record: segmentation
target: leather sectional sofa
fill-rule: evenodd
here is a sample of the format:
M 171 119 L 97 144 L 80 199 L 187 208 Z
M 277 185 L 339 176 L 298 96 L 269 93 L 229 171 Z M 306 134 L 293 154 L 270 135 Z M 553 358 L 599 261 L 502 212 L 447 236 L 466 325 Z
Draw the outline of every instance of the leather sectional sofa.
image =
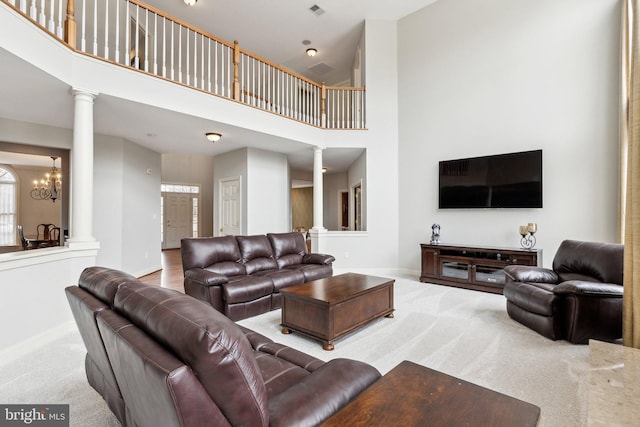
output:
M 553 260 L 552 269 L 514 265 L 505 267 L 506 280 L 503 293 L 507 301 L 507 311 L 510 317 L 536 331 L 542 335 L 553 340 L 564 339 L 575 344 L 585 344 L 591 339 L 614 341 L 622 337 L 623 266 L 624 246 L 620 244 L 565 240 L 561 244 Z
M 333 272 L 332 264 L 335 258 L 329 255 L 307 253 L 306 243 L 302 234 L 297 232 L 247 236 L 229 236 L 205 238 L 184 238 L 181 243 L 181 253 L 184 272 L 184 285 L 185 293 L 208 303 L 231 319 L 235 321 L 261 314 L 281 307 L 281 297 L 279 290 L 286 287 L 332 276 Z
M 88 381 L 103 397 L 112 411 L 124 426 L 290 426 L 310 426 L 319 424 L 338 411 L 381 376 L 371 365 L 348 359 L 336 359 L 325 362 L 291 348 L 278 344 L 255 332 L 237 325 L 209 305 L 176 291 L 142 283 L 126 273 L 101 267 L 91 267 L 84 270 L 79 280 L 79 285 L 66 288 L 67 297 L 87 350 L 85 365 Z

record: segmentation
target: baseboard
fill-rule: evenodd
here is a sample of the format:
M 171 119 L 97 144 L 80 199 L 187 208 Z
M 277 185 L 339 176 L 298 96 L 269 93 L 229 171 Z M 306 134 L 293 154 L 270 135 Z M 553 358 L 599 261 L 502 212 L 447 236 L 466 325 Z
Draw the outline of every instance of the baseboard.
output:
M 158 265 L 158 266 L 149 268 L 135 272 L 136 273 L 131 273 L 134 277 L 139 278 L 159 271 L 162 270 L 162 265 Z
M 61 324 L 29 338 L 19 343 L 0 351 L 0 367 L 19 359 L 23 358 L 28 354 L 39 349 L 73 331 L 77 331 L 77 327 L 74 321 L 67 321 Z

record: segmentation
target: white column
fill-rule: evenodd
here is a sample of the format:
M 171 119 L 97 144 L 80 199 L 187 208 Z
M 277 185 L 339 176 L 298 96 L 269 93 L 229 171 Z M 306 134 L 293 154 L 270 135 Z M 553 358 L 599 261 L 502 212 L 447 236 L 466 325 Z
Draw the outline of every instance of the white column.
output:
M 313 200 L 314 204 L 313 209 L 313 230 L 320 231 L 326 231 L 323 225 L 323 176 L 322 167 L 323 169 L 322 152 L 323 148 L 319 147 L 314 147 L 314 159 L 313 182 Z
M 93 108 L 94 100 L 97 94 L 84 90 L 74 88 L 72 92 L 74 99 L 74 118 L 73 141 L 71 155 L 71 210 L 70 214 L 71 220 L 69 247 L 79 246 L 84 243 L 95 242 L 93 235 L 92 223 L 93 215 L 92 209 L 93 205 L 93 167 L 94 163 L 93 148 Z

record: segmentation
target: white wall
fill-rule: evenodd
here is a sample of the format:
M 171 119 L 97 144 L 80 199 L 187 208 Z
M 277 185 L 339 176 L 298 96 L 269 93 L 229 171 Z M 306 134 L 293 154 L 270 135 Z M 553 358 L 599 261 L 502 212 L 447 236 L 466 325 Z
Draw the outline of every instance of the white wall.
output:
M 172 154 L 162 154 L 161 158 L 162 166 L 162 182 L 166 183 L 192 185 L 200 185 L 200 202 L 199 223 L 200 225 L 199 236 L 213 236 L 213 156 L 170 153 Z
M 538 222 L 537 247 L 544 249 L 544 265 L 549 265 L 561 241 L 568 238 L 601 241 L 616 241 L 618 149 L 619 4 L 617 0 L 543 0 L 534 2 L 522 0 L 449 0 L 438 2 L 399 21 L 398 42 L 399 49 L 400 187 L 400 267 L 419 271 L 419 243 L 429 241 L 431 223 L 440 223 L 442 242 L 496 246 L 519 246 L 518 225 Z M 438 160 L 518 151 L 542 148 L 543 152 L 543 209 L 465 210 L 437 210 Z
M 246 206 L 247 220 L 247 235 L 283 232 L 291 231 L 291 192 L 288 163 L 286 155 L 267 151 L 249 148 L 247 159 L 247 198 L 248 202 Z
M 140 276 L 161 269 L 161 252 L 160 195 L 161 161 L 160 154 L 125 140 L 123 155 L 123 207 L 122 212 L 123 222 L 122 269 L 136 276 Z
M 94 236 L 100 243 L 100 250 L 96 261 L 98 265 L 124 270 L 135 276 L 145 275 L 161 268 L 160 226 L 160 177 L 161 163 L 159 154 L 131 142 L 118 138 L 96 135 L 94 141 Z

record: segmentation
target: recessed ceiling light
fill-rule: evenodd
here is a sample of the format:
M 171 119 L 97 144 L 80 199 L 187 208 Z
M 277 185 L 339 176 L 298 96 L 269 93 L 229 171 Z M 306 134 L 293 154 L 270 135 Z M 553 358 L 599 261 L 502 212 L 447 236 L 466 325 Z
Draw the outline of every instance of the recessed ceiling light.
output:
M 208 140 L 212 142 L 216 142 L 220 139 L 222 135 L 219 133 L 217 133 L 209 132 L 205 134 Z
M 310 45 L 311 43 L 311 41 L 310 40 L 306 40 L 306 39 L 302 41 L 302 44 L 306 46 L 306 45 Z
M 313 48 L 309 48 L 306 50 L 306 54 L 311 57 L 315 56 L 317 53 L 317 49 Z
M 184 0 L 184 3 L 189 6 L 192 6 L 196 4 L 197 2 L 197 0 Z

